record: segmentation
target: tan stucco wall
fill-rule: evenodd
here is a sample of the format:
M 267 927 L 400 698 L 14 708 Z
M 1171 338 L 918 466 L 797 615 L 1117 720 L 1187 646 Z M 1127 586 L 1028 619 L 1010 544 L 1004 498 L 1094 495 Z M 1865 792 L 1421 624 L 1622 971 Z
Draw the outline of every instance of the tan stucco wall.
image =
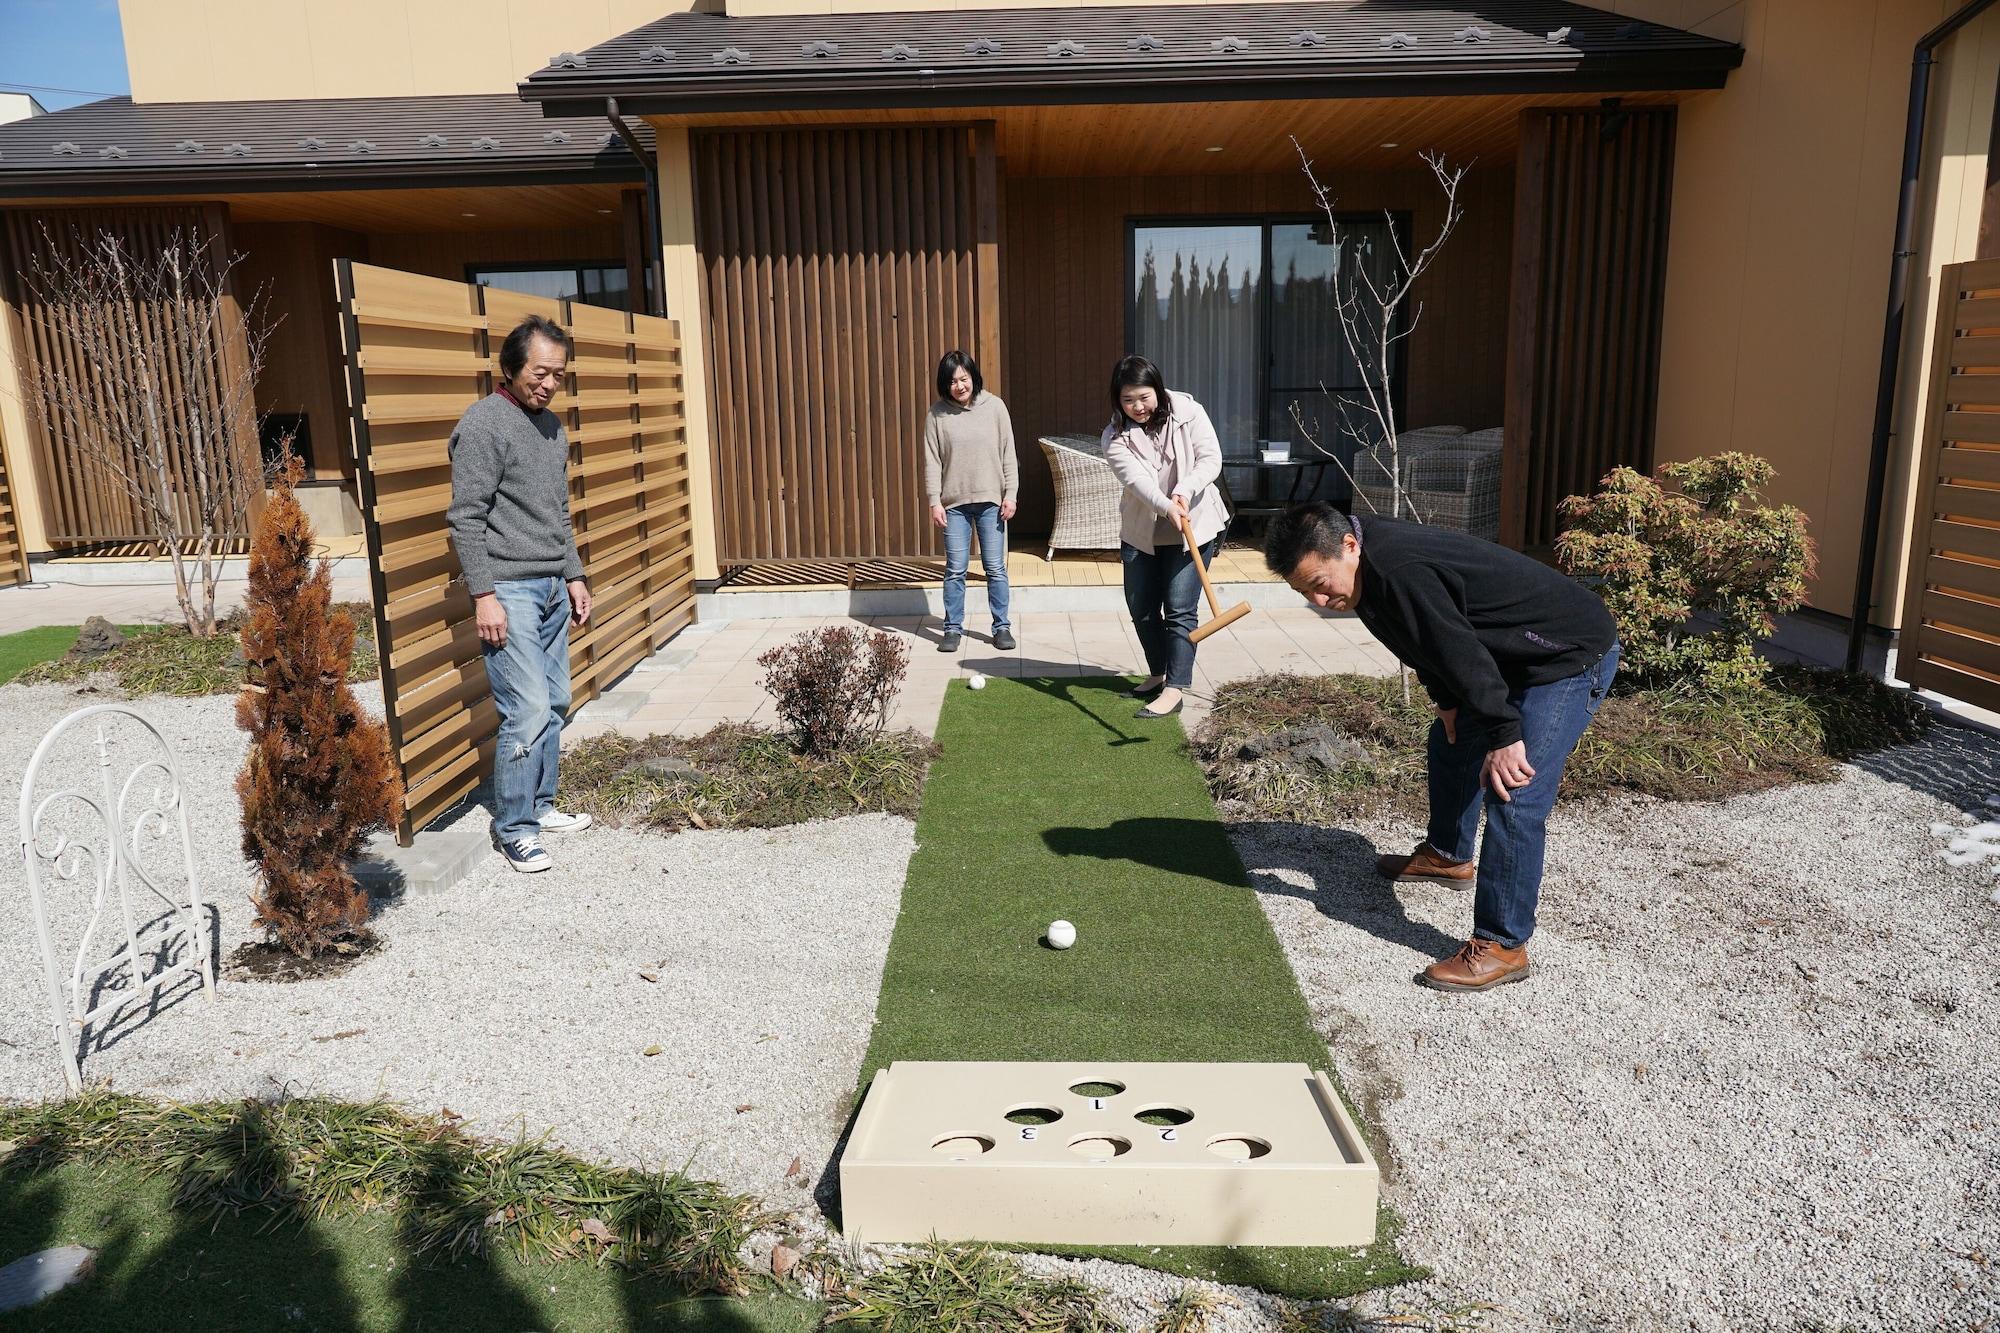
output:
M 1779 469 L 1773 495 L 1806 511 L 1821 550 L 1810 604 L 1841 615 L 1850 611 L 1874 408 L 1913 44 L 1957 7 L 1955 0 L 1617 0 L 1617 10 L 1743 42 L 1747 59 L 1723 90 L 1690 97 L 1680 112 L 1658 419 L 1658 458 L 1666 462 L 1732 449 L 1761 454 Z M 2000 11 L 1951 43 L 1932 93 L 1933 152 L 1925 170 L 1929 199 L 1948 196 L 1920 268 L 1910 324 L 1918 355 L 1930 325 L 1936 266 L 1969 253 L 1977 231 L 1978 199 L 1964 199 L 1969 175 L 1983 188 L 1986 142 L 1993 111 L 1992 67 L 2000 50 Z M 1905 524 L 1893 518 L 1909 505 L 1907 460 L 1898 469 L 1903 479 L 1879 566 L 1876 623 L 1895 623 Z M 1897 448 L 1907 456 L 1914 397 L 1905 393 Z M 1922 375 L 1905 370 L 1905 388 L 1920 388 Z
M 142 102 L 506 92 L 561 50 L 582 51 L 672 12 L 720 8 L 716 0 L 563 0 L 555 4 L 523 0 L 120 0 L 128 69 L 135 99 Z
M 663 283 L 668 315 L 679 324 L 682 349 L 684 400 L 697 580 L 719 578 L 714 499 L 714 474 L 706 366 L 706 338 L 702 323 L 702 271 L 697 249 L 692 164 L 687 129 L 657 122 L 653 122 L 656 136 L 661 218 Z
M 19 352 L 19 318 L 13 309 L 0 303 L 0 440 L 19 537 L 24 550 L 43 553 L 49 549 L 41 481 L 32 441 L 36 439 L 30 405 L 24 395 L 28 387 Z

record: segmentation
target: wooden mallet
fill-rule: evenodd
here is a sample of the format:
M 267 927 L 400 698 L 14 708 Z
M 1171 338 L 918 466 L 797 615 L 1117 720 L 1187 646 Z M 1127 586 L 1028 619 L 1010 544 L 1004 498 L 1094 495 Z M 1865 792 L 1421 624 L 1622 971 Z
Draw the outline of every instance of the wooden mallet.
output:
M 1248 602 L 1240 602 L 1226 611 L 1221 609 L 1197 545 L 1187 522 L 1182 520 L 1180 526 L 1212 613 L 1212 618 L 1189 635 L 1189 643 L 1196 643 L 1250 614 L 1252 608 Z

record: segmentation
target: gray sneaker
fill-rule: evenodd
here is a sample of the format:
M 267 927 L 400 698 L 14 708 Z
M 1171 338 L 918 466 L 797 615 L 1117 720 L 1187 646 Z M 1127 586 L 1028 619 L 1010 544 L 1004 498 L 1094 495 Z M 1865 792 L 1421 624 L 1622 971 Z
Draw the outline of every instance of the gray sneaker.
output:
M 1017 647 L 1017 642 L 1010 629 L 1006 628 L 1000 628 L 993 633 L 992 640 L 993 646 L 1002 651 L 1014 651 Z
M 937 651 L 941 653 L 955 652 L 959 650 L 962 640 L 962 635 L 958 632 L 948 632 L 943 635 L 938 644 Z

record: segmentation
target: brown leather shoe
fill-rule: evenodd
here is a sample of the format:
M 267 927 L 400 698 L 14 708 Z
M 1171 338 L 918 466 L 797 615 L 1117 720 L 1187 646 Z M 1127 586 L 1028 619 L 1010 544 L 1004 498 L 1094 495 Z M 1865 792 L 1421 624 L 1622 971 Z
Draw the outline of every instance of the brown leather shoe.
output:
M 1481 991 L 1527 978 L 1530 971 L 1528 954 L 1525 947 L 1509 948 L 1490 940 L 1475 937 L 1451 958 L 1432 964 L 1418 978 L 1420 983 L 1435 989 L 1450 991 Z
M 1437 855 L 1427 842 L 1422 842 L 1409 856 L 1381 856 L 1377 862 L 1378 874 L 1398 882 L 1438 881 L 1464 885 L 1472 883 L 1476 877 L 1476 862 L 1452 862 Z

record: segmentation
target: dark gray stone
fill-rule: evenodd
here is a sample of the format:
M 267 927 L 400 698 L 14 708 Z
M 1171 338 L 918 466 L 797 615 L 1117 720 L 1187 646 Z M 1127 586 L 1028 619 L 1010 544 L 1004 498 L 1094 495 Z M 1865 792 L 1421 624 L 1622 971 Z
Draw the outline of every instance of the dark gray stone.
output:
M 92 615 L 84 623 L 75 642 L 66 655 L 66 660 L 83 661 L 100 657 L 125 645 L 127 639 L 118 628 L 101 616 Z
M 1289 764 L 1310 764 L 1331 773 L 1351 765 L 1370 763 L 1370 755 L 1360 743 L 1331 726 L 1323 723 L 1313 723 L 1289 728 L 1247 741 L 1239 748 L 1238 757 L 1245 760 L 1273 759 Z
M 627 766 L 626 772 L 642 772 L 650 776 L 666 781 L 683 780 L 695 783 L 706 781 L 706 775 L 687 761 L 674 756 L 655 756 L 637 760 Z

